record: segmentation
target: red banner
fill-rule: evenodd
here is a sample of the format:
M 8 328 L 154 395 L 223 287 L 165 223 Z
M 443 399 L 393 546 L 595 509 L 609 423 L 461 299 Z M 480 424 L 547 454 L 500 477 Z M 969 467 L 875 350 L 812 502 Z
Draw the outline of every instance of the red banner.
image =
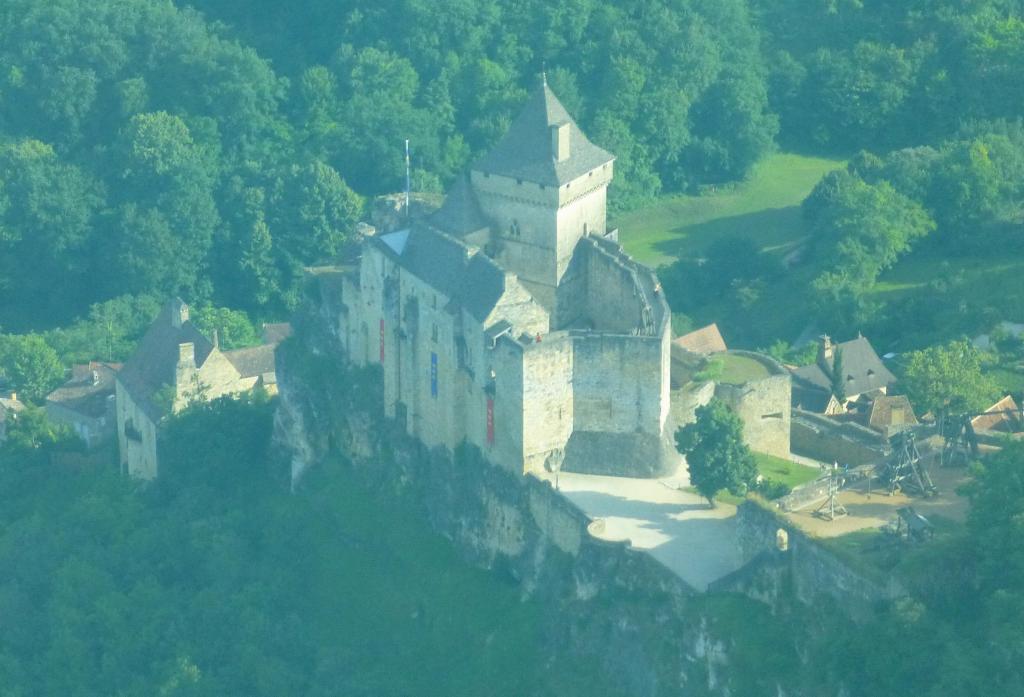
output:
M 380 338 L 380 343 L 379 354 L 380 362 L 383 363 L 385 359 L 385 322 L 383 318 L 380 321 L 380 326 L 379 330 Z
M 494 402 L 493 398 L 487 398 L 487 418 L 486 422 L 487 426 L 487 441 L 488 445 L 493 445 L 495 437 L 494 424 Z

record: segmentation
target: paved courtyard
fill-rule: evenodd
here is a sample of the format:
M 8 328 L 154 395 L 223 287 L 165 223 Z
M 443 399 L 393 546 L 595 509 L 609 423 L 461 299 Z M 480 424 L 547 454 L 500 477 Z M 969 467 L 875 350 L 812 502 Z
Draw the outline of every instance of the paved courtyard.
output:
M 629 540 L 633 547 L 647 551 L 695 588 L 702 591 L 713 581 L 740 568 L 741 560 L 736 539 L 735 507 L 720 502 L 715 509 L 709 509 L 706 499 L 680 489 L 690 484 L 684 464 L 674 475 L 660 479 L 646 479 L 565 473 L 560 473 L 557 478 L 558 489 L 596 522 L 591 527 L 594 536 L 609 540 Z M 554 483 L 555 475 L 547 474 L 542 477 Z

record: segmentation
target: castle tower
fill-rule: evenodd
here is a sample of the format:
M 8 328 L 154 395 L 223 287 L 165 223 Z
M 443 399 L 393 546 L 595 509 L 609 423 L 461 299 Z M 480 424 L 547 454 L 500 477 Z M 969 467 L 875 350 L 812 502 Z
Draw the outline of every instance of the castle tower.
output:
M 554 318 L 558 316 L 555 291 L 565 274 L 577 243 L 588 234 L 603 235 L 606 231 L 606 191 L 613 174 L 614 157 L 588 140 L 544 81 L 533 93 L 502 139 L 472 167 L 470 177 L 481 211 L 491 224 L 491 240 L 498 262 L 506 269 L 515 273 L 536 299 Z

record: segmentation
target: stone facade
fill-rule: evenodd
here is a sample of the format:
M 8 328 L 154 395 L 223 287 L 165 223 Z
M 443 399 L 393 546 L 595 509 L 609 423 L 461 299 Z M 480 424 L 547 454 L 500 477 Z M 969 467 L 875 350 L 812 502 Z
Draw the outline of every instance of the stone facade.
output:
M 188 306 L 178 298 L 167 304 L 148 330 L 135 353 L 116 376 L 115 391 L 117 434 L 122 471 L 138 479 L 154 479 L 158 474 L 158 445 L 159 425 L 165 416 L 182 411 L 190 402 L 237 394 L 265 385 L 275 390 L 273 345 L 222 352 L 218 344 L 209 340 L 190 322 Z
M 769 376 L 737 385 L 721 383 L 716 385 L 715 394 L 729 405 L 743 421 L 744 441 L 752 450 L 786 459 L 791 457 L 791 377 L 786 369 L 768 356 L 752 352 L 732 351 L 733 355 L 738 354 L 759 362 L 768 369 Z
M 653 474 L 664 470 L 673 452 L 665 437 L 669 406 L 670 314 L 653 273 L 626 256 L 606 231 L 606 191 L 613 174 L 613 157 L 589 143 L 544 84 L 532 97 L 503 140 L 462 179 L 436 214 L 405 229 L 363 239 L 356 265 L 319 270 L 325 306 L 334 308 L 333 323 L 348 362 L 382 366 L 385 412 L 426 445 L 455 449 L 463 440 L 479 448 L 500 465 L 517 472 L 564 469 L 621 474 Z
M 680 390 L 675 399 L 675 418 L 679 426 L 691 423 L 696 419 L 696 409 L 707 404 L 714 397 L 721 399 L 738 415 L 743 423 L 744 442 L 751 450 L 786 459 L 791 458 L 792 382 L 789 372 L 773 358 L 760 353 L 745 351 L 733 351 L 713 353 L 706 357 L 688 350 L 674 342 L 672 349 L 676 383 Z M 740 356 L 765 368 L 766 375 L 735 384 L 719 380 L 693 381 L 715 356 L 727 355 Z

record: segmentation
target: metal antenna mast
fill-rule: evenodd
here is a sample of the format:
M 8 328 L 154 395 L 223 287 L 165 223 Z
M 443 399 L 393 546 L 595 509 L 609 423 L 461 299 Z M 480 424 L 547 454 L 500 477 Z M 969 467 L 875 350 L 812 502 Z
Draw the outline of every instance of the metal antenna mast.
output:
M 410 156 L 409 139 L 405 139 L 405 163 L 406 167 L 405 196 L 405 209 L 407 220 L 410 216 L 410 206 L 411 184 L 411 175 Z

